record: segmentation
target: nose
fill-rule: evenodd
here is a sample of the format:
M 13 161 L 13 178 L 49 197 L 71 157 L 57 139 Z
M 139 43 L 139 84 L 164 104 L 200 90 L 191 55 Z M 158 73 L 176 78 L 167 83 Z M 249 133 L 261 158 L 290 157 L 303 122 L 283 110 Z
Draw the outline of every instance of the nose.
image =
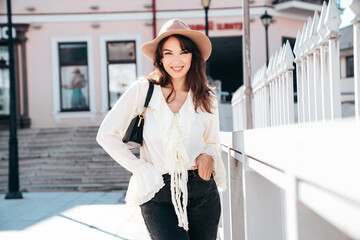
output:
M 181 62 L 182 60 L 182 55 L 178 54 L 172 56 L 172 61 L 174 62 L 178 61 Z

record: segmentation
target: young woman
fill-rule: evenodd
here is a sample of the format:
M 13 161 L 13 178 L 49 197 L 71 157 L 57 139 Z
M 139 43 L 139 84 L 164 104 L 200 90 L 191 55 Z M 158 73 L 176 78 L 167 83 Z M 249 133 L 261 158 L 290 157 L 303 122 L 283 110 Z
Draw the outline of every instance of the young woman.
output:
M 155 70 L 147 79 L 141 79 L 132 84 L 120 98 L 108 114 L 101 125 L 97 137 L 98 143 L 108 152 L 110 156 L 124 167 L 133 173 L 129 185 L 126 197 L 126 203 L 139 205 L 151 238 L 158 240 L 187 240 L 211 240 L 216 238 L 221 209 L 218 189 L 223 191 L 226 187 L 226 174 L 220 154 L 218 107 L 216 97 L 208 86 L 205 74 L 205 61 L 209 58 L 211 51 L 211 42 L 202 32 L 192 30 L 181 20 L 175 19 L 167 22 L 163 25 L 158 36 L 154 40 L 142 45 L 141 50 L 145 56 L 152 60 Z M 143 111 L 146 94 L 149 87 L 149 80 L 155 84 L 153 94 L 146 112 L 143 136 L 143 145 L 140 149 L 140 159 L 133 155 L 126 144 L 122 143 L 122 138 L 132 118 Z

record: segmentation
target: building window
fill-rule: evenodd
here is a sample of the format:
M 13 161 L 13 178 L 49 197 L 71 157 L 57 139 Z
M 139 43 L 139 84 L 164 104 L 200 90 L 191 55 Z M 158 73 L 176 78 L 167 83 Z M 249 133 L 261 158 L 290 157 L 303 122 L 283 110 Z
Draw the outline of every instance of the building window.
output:
M 354 58 L 353 56 L 349 56 L 347 57 L 346 58 L 346 77 L 353 77 L 354 75 Z
M 136 64 L 135 41 L 107 41 L 106 44 L 107 60 L 108 82 L 108 109 L 112 108 L 120 96 L 123 94 L 130 84 L 136 80 Z
M 62 112 L 71 111 L 89 111 L 89 95 L 88 72 L 87 42 L 77 42 L 75 43 L 58 43 L 60 75 L 60 98 L 61 110 Z
M 10 103 L 10 90 L 9 69 L 9 62 L 8 47 L 3 45 L 0 45 L 0 115 L 9 115 L 10 113 L 9 109 Z

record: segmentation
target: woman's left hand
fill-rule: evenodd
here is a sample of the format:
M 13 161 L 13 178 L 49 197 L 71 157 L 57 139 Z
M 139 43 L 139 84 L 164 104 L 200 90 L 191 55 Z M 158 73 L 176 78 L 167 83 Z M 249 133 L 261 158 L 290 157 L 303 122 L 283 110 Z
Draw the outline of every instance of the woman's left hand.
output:
M 198 173 L 201 178 L 207 181 L 210 180 L 211 175 L 213 170 L 214 162 L 213 157 L 205 153 L 201 153 L 196 159 L 196 166 L 194 166 L 190 169 L 193 170 L 198 169 Z

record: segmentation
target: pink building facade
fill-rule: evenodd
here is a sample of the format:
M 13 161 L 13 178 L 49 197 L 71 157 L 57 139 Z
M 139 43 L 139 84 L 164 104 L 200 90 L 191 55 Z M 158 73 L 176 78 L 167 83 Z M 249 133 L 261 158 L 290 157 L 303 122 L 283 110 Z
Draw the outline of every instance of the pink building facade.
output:
M 205 13 L 200 1 L 186 0 L 179 2 L 160 0 L 117 1 L 113 0 L 70 1 L 46 0 L 18 0 L 12 2 L 13 22 L 16 30 L 15 61 L 19 123 L 21 127 L 41 128 L 54 127 L 99 125 L 108 111 L 129 85 L 139 77 L 148 75 L 153 69 L 152 62 L 142 55 L 140 49 L 141 44 L 151 40 L 164 22 L 172 18 L 181 18 L 194 29 L 204 31 Z M 213 45 L 213 53 L 209 61 L 209 72 L 213 79 L 221 80 L 221 91 L 230 95 L 242 85 L 242 47 L 243 23 L 241 1 L 229 0 L 212 0 L 209 11 L 209 36 Z M 269 27 L 269 55 L 279 49 L 286 40 L 294 40 L 299 29 L 315 9 L 321 11 L 321 2 L 282 1 L 254 0 L 250 4 L 251 71 L 255 72 L 266 61 L 265 30 L 259 17 L 266 11 L 274 18 Z M 8 125 L 8 65 L 6 28 L 6 0 L 0 0 L 0 26 L 2 34 L 0 40 L 0 126 L 5 129 Z

